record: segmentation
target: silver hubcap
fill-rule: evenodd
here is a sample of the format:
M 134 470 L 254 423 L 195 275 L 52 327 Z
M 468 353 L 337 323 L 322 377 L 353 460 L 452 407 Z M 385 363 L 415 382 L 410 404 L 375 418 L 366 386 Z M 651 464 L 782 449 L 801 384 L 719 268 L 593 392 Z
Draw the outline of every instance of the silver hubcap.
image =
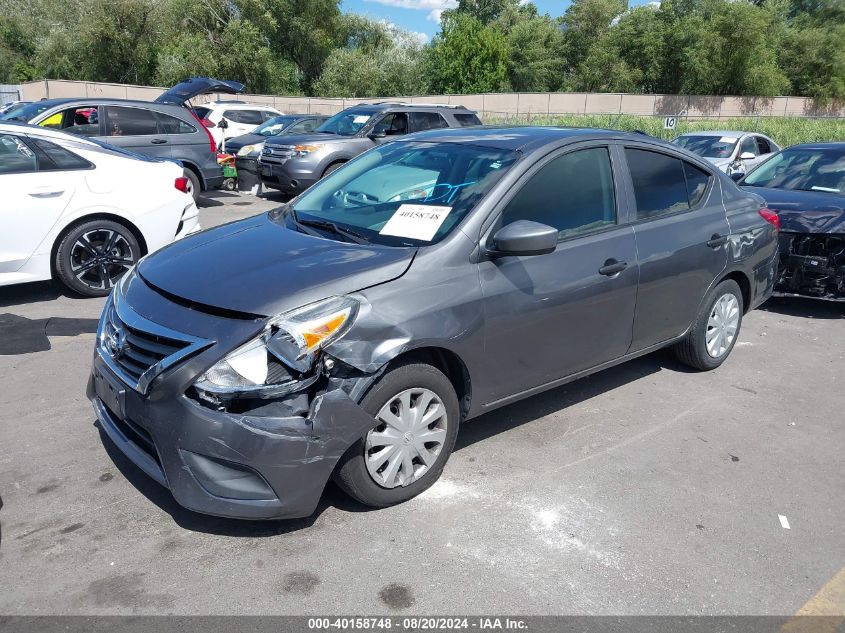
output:
M 715 302 L 708 321 L 706 335 L 706 347 L 710 357 L 719 358 L 729 349 L 735 338 L 740 318 L 738 301 L 733 294 L 728 293 L 723 295 Z
M 73 245 L 70 256 L 71 272 L 81 282 L 92 289 L 109 289 L 134 264 L 136 256 L 126 238 L 118 232 L 108 229 L 98 229 L 84 233 Z
M 368 472 L 375 482 L 386 489 L 409 485 L 424 475 L 437 462 L 446 438 L 448 421 L 445 407 L 439 397 L 432 391 L 424 388 L 413 388 L 401 392 L 389 400 L 381 409 L 376 417 L 379 424 L 367 434 L 365 445 L 365 459 Z

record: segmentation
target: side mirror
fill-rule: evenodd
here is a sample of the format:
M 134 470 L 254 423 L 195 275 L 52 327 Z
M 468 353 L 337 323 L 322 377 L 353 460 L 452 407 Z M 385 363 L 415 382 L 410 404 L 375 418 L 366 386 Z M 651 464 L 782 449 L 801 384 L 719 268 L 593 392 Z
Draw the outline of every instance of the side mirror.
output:
M 753 152 L 749 152 L 745 151 L 747 152 L 743 152 L 739 155 L 739 159 L 744 160 L 752 160 L 756 158 L 756 156 Z
M 745 172 L 739 171 L 734 171 L 729 174 L 729 176 L 733 181 L 737 182 L 743 178 L 746 175 Z
M 384 138 L 387 136 L 386 131 L 382 130 L 377 132 L 376 131 L 370 132 L 367 136 L 372 140 L 374 140 Z
M 558 242 L 559 231 L 555 228 L 544 224 L 526 220 L 520 220 L 503 227 L 497 231 L 493 237 L 492 244 L 495 254 L 502 255 L 523 256 L 540 255 L 554 252 Z

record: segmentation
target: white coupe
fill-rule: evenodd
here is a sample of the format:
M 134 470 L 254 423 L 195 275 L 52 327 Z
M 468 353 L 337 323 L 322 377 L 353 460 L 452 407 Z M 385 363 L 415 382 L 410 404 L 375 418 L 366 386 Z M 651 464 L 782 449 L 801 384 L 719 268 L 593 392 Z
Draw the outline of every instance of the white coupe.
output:
M 45 128 L 13 123 L 0 123 L 0 286 L 56 278 L 72 290 L 84 296 L 105 296 L 121 276 L 144 255 L 200 229 L 198 212 L 181 166 L 172 161 L 142 156 L 92 140 Z

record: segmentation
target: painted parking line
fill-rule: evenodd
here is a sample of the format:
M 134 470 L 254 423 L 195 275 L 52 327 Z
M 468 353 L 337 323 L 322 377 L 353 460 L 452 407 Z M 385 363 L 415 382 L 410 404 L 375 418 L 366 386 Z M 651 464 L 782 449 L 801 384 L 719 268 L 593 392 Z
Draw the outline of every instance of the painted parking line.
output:
M 814 596 L 809 599 L 781 629 L 781 633 L 833 633 L 840 630 L 845 620 L 845 566 L 831 578 Z

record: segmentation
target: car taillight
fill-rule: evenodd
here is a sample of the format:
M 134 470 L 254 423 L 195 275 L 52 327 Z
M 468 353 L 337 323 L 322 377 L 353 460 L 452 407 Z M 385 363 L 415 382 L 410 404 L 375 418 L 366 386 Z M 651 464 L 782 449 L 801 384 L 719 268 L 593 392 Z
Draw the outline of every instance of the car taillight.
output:
M 780 231 L 780 220 L 778 215 L 773 211 L 767 208 L 763 208 L 759 210 L 759 215 L 766 221 L 774 226 L 776 231 Z
M 175 188 L 180 191 L 185 193 L 189 193 L 189 179 L 186 177 L 179 177 L 175 179 Z
M 214 139 L 206 126 L 204 122 L 208 120 L 207 118 L 202 120 L 190 109 L 188 110 L 191 114 L 200 125 L 207 135 L 209 141 L 211 154 L 216 154 L 216 143 Z
M 207 118 L 205 118 L 201 120 L 202 125 L 206 127 L 207 128 L 212 128 L 216 127 L 216 124 L 212 121 Z

